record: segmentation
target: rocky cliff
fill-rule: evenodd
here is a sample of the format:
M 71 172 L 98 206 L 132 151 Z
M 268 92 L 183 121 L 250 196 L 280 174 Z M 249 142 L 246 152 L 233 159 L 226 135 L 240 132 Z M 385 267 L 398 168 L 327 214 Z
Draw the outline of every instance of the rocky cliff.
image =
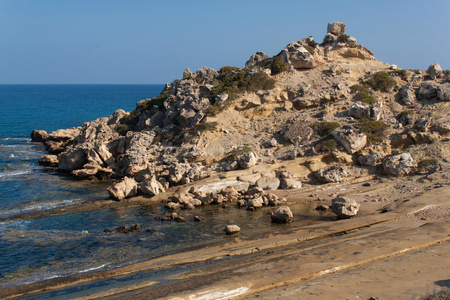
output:
M 272 58 L 260 51 L 252 55 L 243 68 L 223 66 L 219 71 L 204 67 L 194 73 L 187 69 L 183 72 L 183 79 L 167 84 L 159 96 L 138 102 L 134 111 L 117 110 L 111 116 L 84 123 L 81 127 L 58 130 L 54 132 L 33 131 L 31 139 L 44 143 L 49 154 L 39 161 L 84 179 L 96 178 L 117 181 L 109 190 L 112 198 L 119 200 L 139 194 L 153 196 L 173 186 L 193 182 L 217 173 L 240 169 L 250 170 L 231 185 L 258 186 L 262 188 L 300 188 L 303 181 L 337 182 L 354 173 L 375 172 L 391 176 L 404 176 L 416 172 L 430 173 L 448 171 L 450 123 L 450 74 L 437 64 L 431 65 L 428 70 L 401 69 L 377 60 L 371 51 L 358 44 L 355 38 L 345 34 L 345 23 L 328 23 L 327 33 L 320 44 L 310 37 L 289 44 Z M 300 157 L 306 157 L 302 172 L 294 174 L 283 169 L 283 165 Z

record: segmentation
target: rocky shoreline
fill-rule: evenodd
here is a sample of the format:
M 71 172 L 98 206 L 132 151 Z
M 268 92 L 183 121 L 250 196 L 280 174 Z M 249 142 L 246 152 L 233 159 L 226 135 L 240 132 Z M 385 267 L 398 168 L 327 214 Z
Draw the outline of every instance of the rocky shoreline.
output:
M 183 210 L 209 205 L 218 205 L 224 208 L 233 207 L 252 211 L 265 207 L 273 207 L 271 222 L 288 223 L 297 217 L 287 206 L 299 203 L 313 203 L 316 209 L 336 214 L 336 223 L 343 224 L 342 232 L 356 229 L 349 224 L 356 222 L 369 227 L 390 214 L 400 218 L 427 205 L 425 201 L 405 204 L 413 199 L 432 194 L 435 189 L 448 196 L 450 153 L 450 72 L 442 70 L 439 64 L 431 64 L 428 70 L 404 69 L 378 61 L 370 50 L 358 44 L 355 38 L 345 34 L 346 23 L 328 23 L 326 36 L 320 44 L 310 37 L 288 44 L 278 55 L 271 57 L 261 52 L 254 53 L 243 68 L 224 67 L 218 71 L 205 67 L 194 72 L 186 68 L 181 79 L 166 85 L 160 96 L 138 102 L 135 111 L 118 110 L 108 117 L 88 122 L 77 128 L 63 129 L 48 133 L 36 129 L 31 136 L 33 141 L 43 143 L 50 154 L 41 158 L 40 163 L 85 180 L 103 180 L 113 182 L 108 189 L 111 200 L 105 200 L 102 205 L 138 205 L 148 202 L 163 203 L 167 212 L 160 220 L 183 222 Z M 416 216 L 432 223 L 434 215 L 448 221 L 448 201 L 427 196 L 426 200 L 437 205 L 432 211 Z M 224 233 L 238 239 L 240 229 L 228 224 Z M 134 228 L 108 229 L 108 233 L 137 231 L 137 223 Z M 326 224 L 325 235 L 340 233 L 331 229 L 334 224 Z M 260 250 L 273 242 L 269 239 L 261 241 Z M 411 207 L 408 212 L 401 210 L 406 206 Z M 195 253 L 199 258 L 206 253 Z M 171 294 L 167 290 L 160 295 Z

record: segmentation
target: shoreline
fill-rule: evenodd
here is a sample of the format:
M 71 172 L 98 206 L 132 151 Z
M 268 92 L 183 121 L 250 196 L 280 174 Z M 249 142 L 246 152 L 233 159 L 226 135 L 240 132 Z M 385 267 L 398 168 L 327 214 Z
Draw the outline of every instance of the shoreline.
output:
M 194 266 L 209 261 L 214 265 L 225 258 L 233 260 L 254 253 L 271 252 L 296 245 L 307 245 L 313 243 L 327 242 L 335 237 L 344 236 L 354 232 L 359 232 L 377 225 L 392 222 L 400 218 L 404 218 L 414 212 L 428 209 L 433 205 L 446 205 L 445 197 L 450 195 L 450 187 L 446 186 L 435 189 L 430 186 L 423 186 L 422 190 L 413 196 L 402 197 L 384 206 L 384 213 L 380 213 L 379 208 L 371 211 L 372 215 L 365 212 L 353 219 L 322 222 L 301 228 L 285 228 L 286 232 L 280 235 L 261 238 L 254 240 L 242 240 L 237 236 L 223 242 L 212 242 L 212 246 L 205 248 L 201 245 L 195 246 L 193 250 L 167 255 L 146 261 L 108 270 L 53 279 L 47 281 L 37 282 L 31 284 L 11 287 L 0 290 L 0 297 L 7 299 L 12 299 L 42 292 L 54 291 L 70 287 L 75 287 L 80 284 L 121 276 L 130 276 L 144 272 L 175 269 L 180 266 Z M 115 295 L 133 290 L 139 291 L 146 288 L 152 288 L 153 284 L 137 284 L 114 290 Z M 379 191 L 375 185 L 362 190 L 365 193 L 372 191 Z M 291 194 L 295 197 L 295 190 L 280 190 L 279 193 Z M 128 205 L 138 205 L 135 200 L 120 205 L 124 207 Z M 331 185 L 327 188 L 320 186 L 328 194 L 333 191 Z M 381 184 L 377 186 L 382 189 L 391 188 L 386 184 Z M 358 183 L 347 183 L 347 187 L 362 185 Z M 323 203 L 327 201 L 314 199 L 311 203 Z M 436 196 L 430 201 L 430 194 Z M 448 242 L 443 238 L 442 243 Z M 82 299 L 96 299 L 87 297 Z M 338 186 L 342 188 L 345 183 Z

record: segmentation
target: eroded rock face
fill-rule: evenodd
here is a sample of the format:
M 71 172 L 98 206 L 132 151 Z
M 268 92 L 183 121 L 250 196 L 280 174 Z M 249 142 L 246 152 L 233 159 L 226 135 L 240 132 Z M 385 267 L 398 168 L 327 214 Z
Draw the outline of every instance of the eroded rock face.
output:
M 31 140 L 34 142 L 44 142 L 47 137 L 48 137 L 48 133 L 44 130 L 33 130 L 31 134 Z
M 294 68 L 299 69 L 310 69 L 314 67 L 314 59 L 312 55 L 308 51 L 307 49 L 300 44 L 295 42 L 288 45 L 283 51 L 283 56 L 286 62 L 290 63 Z
M 431 78 L 432 79 L 434 80 L 435 79 L 442 76 L 443 72 L 441 66 L 438 64 L 431 64 L 427 70 L 427 74 L 429 74 Z
M 333 135 L 335 140 L 339 143 L 345 148 L 348 153 L 352 154 L 364 148 L 367 142 L 367 137 L 364 133 L 360 133 L 353 129 L 347 127 L 343 127 L 335 132 Z
M 44 155 L 38 160 L 39 162 L 39 164 L 52 167 L 57 167 L 59 163 L 58 159 L 56 155 Z
M 280 180 L 277 178 L 275 177 L 263 176 L 261 178 L 257 180 L 256 184 L 259 188 L 260 187 L 265 190 L 273 190 L 278 189 L 278 188 L 280 185 Z
M 333 198 L 331 208 L 333 212 L 334 213 L 339 217 L 337 218 L 345 219 L 354 217 L 358 212 L 359 210 L 360 204 L 356 203 L 356 202 L 344 197 L 338 197 L 334 199 Z
M 291 142 L 296 145 L 297 145 L 303 142 L 310 140 L 314 132 L 314 131 L 311 127 L 308 121 L 304 120 L 295 123 L 289 126 L 284 134 L 284 139 Z
M 119 201 L 124 199 L 127 198 L 137 195 L 138 186 L 136 181 L 132 178 L 126 177 L 119 182 L 115 184 L 108 188 L 108 192 L 111 198 Z
M 246 169 L 250 168 L 256 165 L 257 163 L 257 158 L 254 154 L 253 152 L 248 152 L 240 154 L 236 157 L 236 160 L 241 168 Z
M 359 157 L 358 160 L 361 165 L 370 166 L 375 166 L 380 163 L 381 159 L 381 155 L 378 153 L 374 153 L 370 154 L 362 156 Z
M 251 56 L 249 60 L 246 62 L 245 66 L 249 67 L 254 65 L 258 64 L 258 63 L 270 58 L 271 57 L 267 55 L 263 52 L 256 52 L 255 54 Z
M 349 175 L 345 168 L 341 166 L 334 166 L 326 170 L 320 169 L 315 173 L 316 178 L 321 182 L 323 183 L 340 182 L 344 180 Z
M 403 153 L 401 154 L 395 155 L 390 157 L 384 162 L 383 166 L 385 173 L 391 176 L 395 176 L 396 177 L 406 175 L 413 171 L 416 166 L 417 168 L 417 165 L 409 153 Z
M 417 98 L 413 89 L 410 84 L 407 84 L 400 89 L 400 94 L 402 101 L 405 105 L 412 105 L 416 102 Z
M 346 23 L 340 22 L 335 22 L 331 23 L 328 23 L 327 29 L 327 33 L 329 33 L 335 36 L 339 36 L 345 33 Z
M 438 87 L 437 90 L 437 96 L 440 101 L 450 101 L 450 83 L 444 83 Z
M 156 180 L 155 176 L 152 176 L 152 177 L 145 180 L 140 184 L 139 189 L 142 193 L 147 195 L 154 196 L 160 193 L 162 193 L 166 191 L 164 187 L 160 182 Z
M 277 223 L 287 223 L 291 222 L 293 218 L 293 214 L 292 212 L 288 206 L 282 206 L 278 208 L 271 214 L 271 216 L 272 222 Z

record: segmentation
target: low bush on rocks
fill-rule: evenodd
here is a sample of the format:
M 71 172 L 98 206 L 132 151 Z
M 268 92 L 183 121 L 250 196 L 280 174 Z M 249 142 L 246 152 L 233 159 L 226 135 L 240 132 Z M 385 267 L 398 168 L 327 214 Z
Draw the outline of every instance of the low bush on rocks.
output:
M 118 128 L 122 131 L 116 130 L 120 133 L 124 131 L 125 129 L 125 132 L 131 129 L 138 123 L 139 119 L 140 116 L 146 111 L 150 109 L 154 106 L 156 106 L 160 109 L 164 109 L 164 101 L 169 97 L 168 93 L 165 93 L 157 97 L 152 98 L 148 100 L 134 110 L 128 115 L 124 117 L 120 120 L 120 124 L 126 125 L 130 126 L 126 129 L 127 128 L 123 126 L 120 128 Z
M 350 37 L 349 35 L 343 34 L 339 36 L 337 40 L 338 42 L 342 43 L 346 43 Z
M 373 75 L 371 79 L 367 80 L 366 83 L 374 90 L 384 92 L 388 92 L 396 85 L 396 81 L 390 77 L 389 73 L 385 72 L 378 72 Z
M 309 45 L 305 45 L 304 47 L 311 55 L 315 55 L 314 54 L 315 51 L 313 47 Z
M 315 128 L 318 134 L 322 136 L 331 134 L 334 129 L 341 127 L 341 124 L 337 122 L 331 122 L 323 121 L 315 124 Z
M 375 97 L 371 95 L 369 91 L 365 86 L 357 84 L 350 87 L 351 91 L 351 93 L 356 93 L 355 97 L 354 95 L 354 100 L 364 102 L 362 103 L 373 104 L 377 102 L 377 101 Z
M 259 72 L 249 76 L 247 76 L 245 70 L 241 70 L 239 71 L 223 71 L 221 75 L 215 80 L 215 86 L 210 93 L 208 98 L 213 99 L 218 95 L 222 93 L 227 93 L 230 99 L 235 99 L 241 94 L 245 92 L 255 92 L 259 90 L 269 90 L 275 88 L 275 80 L 269 77 L 270 76 L 263 72 Z
M 315 149 L 318 152 L 332 152 L 337 146 L 337 144 L 333 137 L 329 138 L 327 138 L 320 141 L 316 144 Z
M 379 144 L 383 141 L 385 132 L 388 127 L 388 125 L 380 121 L 376 121 L 365 119 L 360 119 L 358 122 L 359 127 L 361 132 L 367 135 L 367 141 L 373 144 Z

